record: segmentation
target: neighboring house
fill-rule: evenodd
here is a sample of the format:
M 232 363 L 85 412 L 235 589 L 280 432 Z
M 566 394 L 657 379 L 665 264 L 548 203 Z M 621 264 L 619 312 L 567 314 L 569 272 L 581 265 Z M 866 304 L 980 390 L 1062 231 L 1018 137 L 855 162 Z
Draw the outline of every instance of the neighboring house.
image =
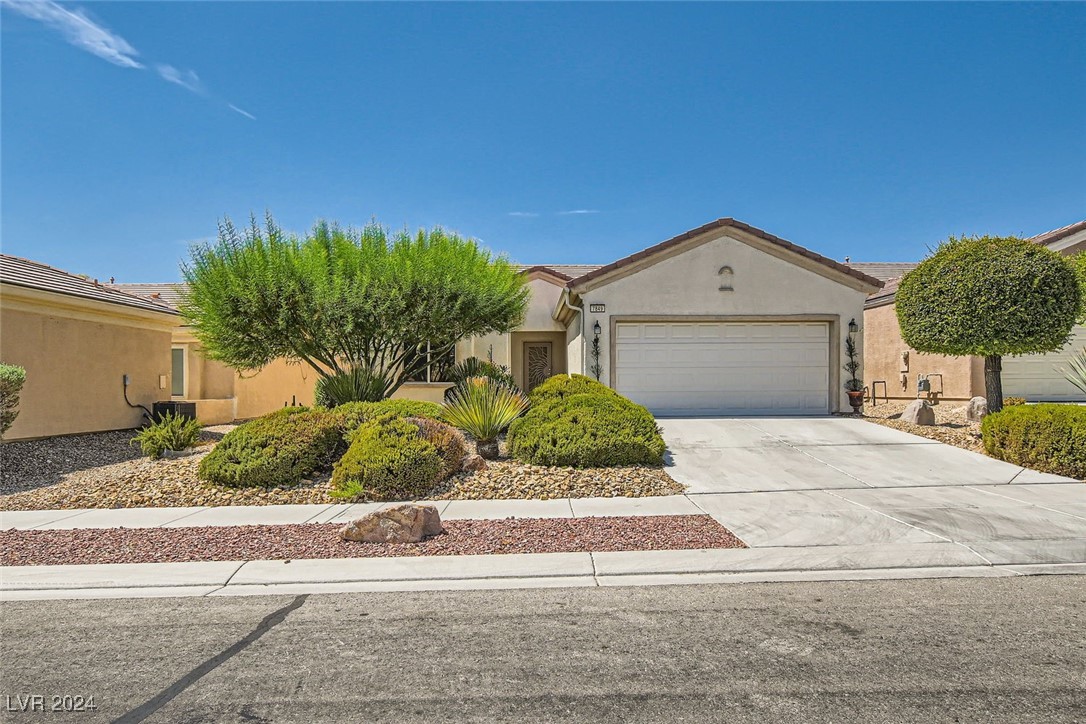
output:
M 880 382 L 876 391 L 882 399 L 883 381 L 889 398 L 916 398 L 919 376 L 928 376 L 932 391 L 941 399 L 961 400 L 985 394 L 983 357 L 953 357 L 917 353 L 902 342 L 894 301 L 901 276 L 916 265 L 908 264 L 852 263 L 851 267 L 885 279 L 885 286 L 870 296 L 865 304 L 863 337 L 864 355 L 864 381 L 871 392 L 876 381 Z M 1048 354 L 1005 357 L 1002 362 L 1003 395 L 1022 397 L 1031 401 L 1083 401 L 1083 394 L 1065 379 L 1061 371 L 1074 353 L 1086 346 L 1086 327 L 1076 326 L 1070 343 L 1060 351 Z M 1033 237 L 1029 240 L 1065 255 L 1086 251 L 1086 220 Z
M 168 399 L 170 380 L 170 338 L 179 321 L 175 311 L 163 304 L 103 286 L 94 281 L 40 263 L 0 254 L 0 360 L 26 368 L 27 378 L 22 390 L 18 416 L 5 439 L 31 438 L 60 434 L 131 428 L 139 424 L 145 411 L 128 403 L 150 407 L 155 400 Z

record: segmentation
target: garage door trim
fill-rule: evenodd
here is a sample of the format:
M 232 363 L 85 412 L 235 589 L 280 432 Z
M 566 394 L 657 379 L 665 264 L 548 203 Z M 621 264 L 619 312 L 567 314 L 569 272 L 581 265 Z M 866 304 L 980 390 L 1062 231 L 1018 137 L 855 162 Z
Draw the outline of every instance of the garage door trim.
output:
M 733 323 L 796 322 L 824 323 L 828 324 L 829 352 L 829 385 L 827 392 L 828 410 L 832 413 L 840 411 L 841 367 L 841 320 L 839 315 L 813 314 L 792 314 L 790 315 L 611 315 L 609 320 L 608 373 L 609 386 L 615 390 L 617 383 L 617 325 L 624 323 Z

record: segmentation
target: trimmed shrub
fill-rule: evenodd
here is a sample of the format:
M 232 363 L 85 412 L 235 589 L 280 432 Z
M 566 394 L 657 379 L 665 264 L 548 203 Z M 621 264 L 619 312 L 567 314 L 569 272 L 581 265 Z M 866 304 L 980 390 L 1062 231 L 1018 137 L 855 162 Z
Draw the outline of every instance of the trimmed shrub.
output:
M 665 445 L 653 416 L 649 411 L 612 391 L 606 393 L 594 392 L 552 396 L 533 405 L 529 411 L 510 426 L 507 442 L 510 453 L 521 462 L 540 465 L 584 467 L 601 467 L 631 465 L 662 466 Z
M 425 417 L 411 417 L 406 419 L 418 427 L 421 436 L 435 446 L 443 464 L 439 479 L 444 480 L 462 470 L 464 458 L 468 451 L 468 444 L 462 433 L 453 426 Z
M 18 413 L 19 396 L 26 379 L 26 370 L 20 366 L 0 363 L 0 436 L 6 433 L 17 417 Z
M 529 394 L 529 399 L 533 405 L 552 399 L 560 399 L 574 395 L 587 393 L 622 398 L 614 390 L 591 378 L 577 374 L 570 375 L 560 374 L 552 377 L 532 390 Z
M 420 427 L 409 419 L 390 414 L 365 422 L 352 433 L 350 445 L 344 455 L 334 466 L 332 480 L 334 496 L 342 498 L 361 498 L 374 501 L 411 500 L 425 496 L 439 481 L 445 465 L 436 446 L 424 437 Z
M 982 424 L 982 436 L 986 451 L 993 457 L 1018 465 L 1040 471 L 1082 479 L 1086 478 L 1086 407 L 1075 405 L 1037 404 L 1033 405 L 1016 405 L 986 416 Z
M 334 409 L 333 413 L 339 421 L 341 427 L 345 434 L 349 435 L 361 425 L 375 418 L 391 414 L 396 416 L 409 417 L 422 417 L 434 419 L 441 419 L 442 409 L 439 404 L 430 402 L 406 399 L 388 399 L 377 402 L 353 402 L 340 405 Z
M 169 412 L 138 432 L 131 440 L 131 444 L 139 444 L 143 453 L 154 459 L 160 458 L 165 450 L 178 451 L 191 447 L 198 441 L 201 429 L 201 423 L 197 420 L 185 417 Z
M 1008 406 L 1023 405 L 1027 404 L 1027 400 L 1022 397 L 1013 396 L 1004 398 L 1004 406 L 1007 407 Z
M 232 487 L 262 487 L 295 485 L 304 477 L 330 465 L 343 446 L 340 420 L 329 410 L 296 407 L 282 409 L 246 423 L 229 432 L 199 464 L 199 478 L 210 482 Z

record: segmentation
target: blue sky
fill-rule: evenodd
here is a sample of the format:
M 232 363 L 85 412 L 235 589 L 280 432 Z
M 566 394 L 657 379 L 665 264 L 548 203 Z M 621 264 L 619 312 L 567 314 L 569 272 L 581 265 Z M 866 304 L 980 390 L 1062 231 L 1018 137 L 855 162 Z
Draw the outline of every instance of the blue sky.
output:
M 721 216 L 731 216 L 837 259 L 899 261 L 921 258 L 930 244 L 956 233 L 1036 234 L 1086 217 L 1086 4 L 621 4 L 101 3 L 23 6 L 2 0 L 2 250 L 101 278 L 135 281 L 173 281 L 190 241 L 213 236 L 217 219 L 272 211 L 284 227 L 304 231 L 319 217 L 357 225 L 374 217 L 390 227 L 442 225 L 472 236 L 524 263 L 605 263 Z

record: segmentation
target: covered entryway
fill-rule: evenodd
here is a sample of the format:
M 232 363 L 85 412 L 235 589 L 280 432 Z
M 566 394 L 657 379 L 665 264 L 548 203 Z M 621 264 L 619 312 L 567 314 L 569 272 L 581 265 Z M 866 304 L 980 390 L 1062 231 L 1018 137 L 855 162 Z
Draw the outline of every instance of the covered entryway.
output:
M 1086 396 L 1066 379 L 1061 370 L 1069 367 L 1069 360 L 1086 346 L 1086 327 L 1080 325 L 1074 329 L 1071 341 L 1061 351 L 1045 354 L 1026 355 L 1015 357 L 1005 357 L 1002 362 L 1002 381 L 1004 397 L 1021 397 L 1031 401 L 1082 401 Z
M 618 322 L 615 327 L 616 391 L 649 408 L 654 414 L 667 416 L 736 415 L 802 415 L 825 414 L 830 411 L 830 325 L 825 322 L 706 322 L 664 321 L 656 322 Z

